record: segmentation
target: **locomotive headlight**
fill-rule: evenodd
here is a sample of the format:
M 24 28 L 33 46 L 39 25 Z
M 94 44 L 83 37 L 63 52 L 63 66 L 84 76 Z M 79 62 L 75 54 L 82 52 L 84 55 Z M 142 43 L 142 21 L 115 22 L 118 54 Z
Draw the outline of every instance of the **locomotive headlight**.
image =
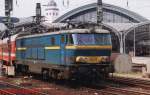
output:
M 102 56 L 101 61 L 102 62 L 108 62 L 109 61 L 109 57 L 107 56 Z
M 95 63 L 108 62 L 109 61 L 109 57 L 107 56 L 77 56 L 76 58 L 76 62 L 79 63 Z
M 77 56 L 76 58 L 76 62 L 79 63 L 100 63 L 101 57 L 99 56 Z
M 85 62 L 86 58 L 82 56 L 78 56 L 77 58 L 76 56 L 76 62 Z

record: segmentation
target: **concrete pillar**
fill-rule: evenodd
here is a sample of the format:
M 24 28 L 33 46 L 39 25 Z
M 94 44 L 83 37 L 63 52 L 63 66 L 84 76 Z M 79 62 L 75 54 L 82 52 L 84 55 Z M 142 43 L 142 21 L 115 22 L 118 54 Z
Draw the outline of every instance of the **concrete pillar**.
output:
M 126 53 L 126 46 L 125 35 L 123 38 L 123 44 L 124 50 L 123 51 L 125 55 Z
M 120 53 L 123 54 L 123 32 L 120 32 L 120 37 L 121 35 L 120 40 Z
M 135 32 L 136 30 L 134 28 L 134 44 L 133 42 L 134 47 L 133 45 L 134 51 L 134 56 L 135 58 L 136 51 L 135 40 L 136 40 L 135 36 Z

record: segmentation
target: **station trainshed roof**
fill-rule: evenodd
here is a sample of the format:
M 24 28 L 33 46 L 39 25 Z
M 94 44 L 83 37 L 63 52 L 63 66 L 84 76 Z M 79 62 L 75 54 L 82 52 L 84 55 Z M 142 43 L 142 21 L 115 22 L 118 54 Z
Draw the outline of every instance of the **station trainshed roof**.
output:
M 143 41 L 145 40 L 146 41 L 150 40 L 150 21 L 146 21 L 148 22 L 143 22 L 133 26 L 134 27 L 131 27 L 127 30 L 125 32 L 124 37 L 129 40 L 133 40 L 134 32 L 135 30 L 135 38 L 136 42 Z
M 123 32 L 127 31 L 127 32 L 133 29 L 134 28 L 144 24 L 147 24 L 149 21 L 141 23 L 103 23 L 103 25 L 111 29 L 115 32 L 118 32 L 123 31 Z M 65 27 L 68 25 L 65 23 L 48 23 L 44 22 L 40 24 L 46 27 L 44 28 L 48 28 L 59 27 L 57 28 L 61 27 Z M 31 20 L 26 20 L 15 24 L 15 27 L 18 27 L 27 25 L 34 24 Z M 3 31 L 8 28 L 2 23 L 0 23 L 0 31 Z
M 130 35 L 127 34 L 130 33 L 135 29 L 142 26 L 147 25 L 149 24 L 150 26 L 150 21 L 146 21 L 148 22 L 136 23 L 104 23 L 103 25 L 109 28 L 114 32 L 115 32 L 115 34 L 119 35 L 119 33 L 123 31 L 126 37 L 126 35 L 130 36 L 127 38 L 130 38 L 128 39 L 133 38 L 132 35 L 133 33 Z M 57 28 L 62 27 L 66 27 L 67 24 L 65 23 L 52 23 L 54 24 L 50 23 L 47 23 L 43 22 L 45 23 L 41 23 L 41 25 L 48 29 L 48 28 L 52 28 L 57 26 Z M 137 30 L 136 35 L 139 35 L 136 37 L 137 41 L 144 39 L 145 38 L 149 39 L 148 38 L 147 31 L 138 31 Z M 24 20 L 24 22 L 20 22 L 15 24 L 15 26 L 19 27 L 22 26 L 26 25 L 30 25 L 34 24 L 33 22 L 28 20 Z M 5 31 L 3 30 L 7 29 L 5 25 L 2 23 L 0 23 L 0 31 Z
M 105 26 L 108 26 L 114 29 L 119 32 L 122 32 L 120 31 L 124 32 L 131 28 L 132 28 L 137 25 L 141 23 L 104 23 Z
M 129 17 L 134 19 L 135 20 L 139 22 L 144 22 L 149 20 L 145 18 L 136 13 L 125 9 L 120 7 L 108 4 L 105 4 L 104 2 L 103 7 L 105 9 L 110 10 L 114 12 L 119 12 L 117 13 L 123 14 Z M 54 21 L 55 22 L 61 22 L 66 20 L 70 17 L 82 12 L 87 10 L 92 9 L 97 7 L 97 3 L 93 3 L 91 4 L 85 5 L 72 10 L 63 15 Z

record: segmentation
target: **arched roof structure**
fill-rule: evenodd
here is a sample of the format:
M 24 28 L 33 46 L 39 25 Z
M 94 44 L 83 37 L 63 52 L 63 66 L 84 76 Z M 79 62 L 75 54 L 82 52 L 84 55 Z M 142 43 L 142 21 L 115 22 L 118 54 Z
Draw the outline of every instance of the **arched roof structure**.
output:
M 116 14 L 121 16 L 130 20 L 130 22 L 136 23 L 141 22 L 147 21 L 147 19 L 145 19 L 145 18 L 141 16 L 136 13 L 130 11 L 120 7 L 108 4 L 103 4 L 104 14 L 105 15 L 105 12 Z M 70 11 L 70 12 L 67 13 L 55 20 L 54 22 L 62 22 L 68 19 L 73 19 L 84 14 L 85 13 L 92 12 L 96 12 L 96 8 L 97 4 L 95 3 L 91 3 L 93 4 L 90 4 L 83 6 L 80 7 Z M 104 18 L 105 21 L 105 16 Z
M 150 40 L 150 21 L 146 21 L 148 22 L 142 22 L 132 27 L 125 31 L 124 35 L 124 39 L 125 39 L 132 40 L 133 39 L 134 38 L 130 36 L 133 36 L 135 31 L 135 38 L 136 42 L 143 40 Z M 129 39 L 131 38 L 132 38 L 132 39 Z
M 135 25 L 124 32 L 127 34 L 133 30 L 141 26 L 150 24 L 150 21 L 145 21 L 147 22 L 142 22 L 136 25 Z
M 124 32 L 124 38 L 123 36 L 124 44 L 124 53 L 127 53 L 135 51 L 134 52 L 134 56 L 149 56 L 150 54 L 150 46 L 149 48 L 150 44 L 150 21 L 146 21 L 148 22 L 142 22 L 130 28 Z

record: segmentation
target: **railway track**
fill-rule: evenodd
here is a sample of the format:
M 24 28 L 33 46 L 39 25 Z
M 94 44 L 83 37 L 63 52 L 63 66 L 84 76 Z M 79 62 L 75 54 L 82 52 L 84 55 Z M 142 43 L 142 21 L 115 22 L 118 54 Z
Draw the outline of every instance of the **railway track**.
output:
M 96 89 L 100 87 L 98 87 L 93 89 L 94 88 L 84 88 L 86 89 L 90 92 L 95 92 L 96 94 L 97 95 L 150 95 L 150 82 L 149 80 L 145 80 L 132 78 L 116 77 L 115 77 L 108 79 L 109 81 L 110 83 L 111 81 L 110 85 L 109 84 L 103 87 L 105 89 Z M 111 84 L 112 82 L 114 85 Z M 114 86 L 115 84 L 117 86 Z M 102 88 L 101 86 L 100 88 Z
M 127 84 L 127 85 L 139 87 L 147 90 L 150 90 L 150 81 L 149 80 L 145 80 L 133 78 L 129 78 L 119 77 L 113 77 L 115 78 L 111 78 L 108 80 L 118 83 Z
M 150 93 L 138 91 L 128 89 L 122 88 L 120 88 L 108 86 L 104 89 L 99 89 L 85 88 L 86 89 L 89 91 L 90 94 L 92 92 L 97 94 L 98 95 L 150 95 Z
M 110 84 L 109 83 L 107 84 L 104 83 L 104 86 L 99 85 L 99 84 L 95 87 L 91 87 L 82 85 L 80 86 L 81 88 L 79 91 L 75 89 L 69 88 L 64 83 L 64 87 L 63 85 L 58 85 L 54 83 L 47 84 L 46 82 L 44 83 L 38 80 L 33 80 L 29 82 L 33 84 L 30 86 L 25 86 L 23 87 L 19 85 L 19 86 L 16 84 L 11 83 L 13 82 L 6 82 L 4 79 L 0 80 L 0 95 L 66 95 L 67 92 L 68 94 L 69 95 L 150 95 L 150 91 L 141 90 L 135 89 L 133 88 L 139 87 L 143 89 L 147 89 L 145 88 L 148 87 L 150 88 L 150 81 L 144 80 L 125 78 L 120 78 L 116 77 L 109 79 L 109 80 L 115 83 L 114 84 L 118 85 L 119 83 L 119 86 L 113 86 Z M 34 84 L 41 84 L 35 86 Z M 79 94 L 74 94 L 74 93 L 78 93 Z M 143 85 L 145 86 L 140 86 Z M 56 88 L 58 89 L 55 89 Z M 134 89 L 131 89 L 132 88 Z M 63 93 L 65 94 L 62 94 Z
M 22 87 L 17 85 L 2 81 L 0 81 L 0 95 L 50 95 L 39 91 L 35 89 L 33 89 Z

